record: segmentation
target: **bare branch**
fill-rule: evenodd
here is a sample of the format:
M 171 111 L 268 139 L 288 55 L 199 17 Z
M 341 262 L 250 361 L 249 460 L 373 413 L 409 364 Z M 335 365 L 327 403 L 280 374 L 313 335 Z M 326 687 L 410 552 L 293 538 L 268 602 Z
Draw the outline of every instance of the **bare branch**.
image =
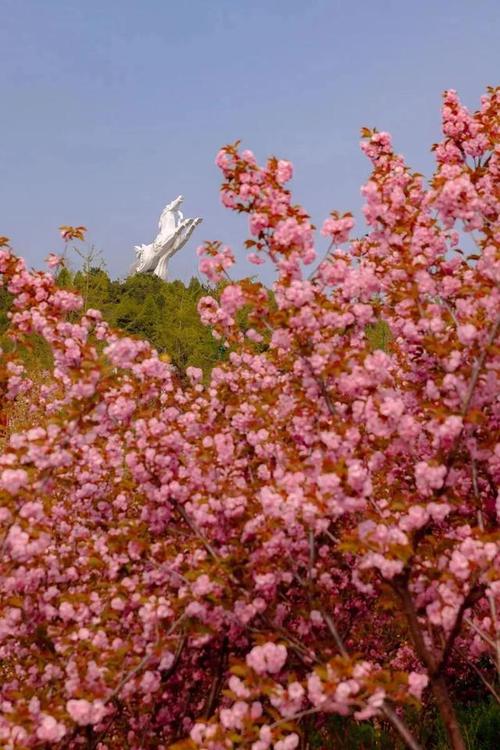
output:
M 476 665 L 464 654 L 462 650 L 455 645 L 455 650 L 464 660 L 475 672 L 488 690 L 492 694 L 496 701 L 500 704 L 500 697 L 493 686 L 484 676 Z
M 164 684 L 172 675 L 175 671 L 177 667 L 181 657 L 183 651 L 187 641 L 187 636 L 185 632 L 180 639 L 174 656 L 174 660 L 171 666 L 161 672 L 161 680 Z
M 436 674 L 442 673 L 446 668 L 456 639 L 460 633 L 465 613 L 475 602 L 483 596 L 484 592 L 484 585 L 473 585 L 460 606 L 453 626 L 448 637 L 439 662 L 436 667 Z
M 210 718 L 214 710 L 218 700 L 227 663 L 228 638 L 225 636 L 222 642 L 216 674 L 212 684 L 205 711 L 205 718 Z
M 124 675 L 118 684 L 109 696 L 104 701 L 105 705 L 112 701 L 116 697 L 117 697 L 123 688 L 129 681 L 143 670 L 154 658 L 153 654 L 150 653 L 145 655 L 138 665 Z M 172 634 L 185 616 L 184 612 L 171 626 L 167 632 L 167 636 Z
M 320 610 L 322 615 L 333 638 L 335 642 L 340 653 L 343 657 L 347 657 L 348 653 L 340 636 L 331 616 L 323 610 Z
M 492 594 L 486 592 L 486 595 L 490 609 L 493 624 L 495 628 L 495 643 L 492 642 L 485 638 L 490 644 L 495 651 L 496 659 L 496 664 L 497 674 L 500 675 L 500 626 L 497 614 L 497 609 L 495 600 Z M 471 456 L 472 464 L 472 481 L 474 494 L 477 504 L 477 509 L 478 525 L 481 531 L 484 532 L 484 522 L 481 504 L 481 500 L 479 490 L 477 474 L 477 467 L 475 458 Z M 475 628 L 474 624 L 468 621 L 469 626 Z M 478 630 L 479 634 L 483 637 L 482 631 Z
M 442 719 L 447 731 L 451 747 L 455 750 L 467 750 L 457 718 L 442 671 L 438 671 L 438 665 L 433 653 L 427 648 L 413 600 L 408 586 L 409 580 L 409 568 L 404 573 L 394 579 L 393 586 L 400 599 L 415 649 L 418 657 L 427 668 L 433 693 Z
M 308 533 L 309 547 L 308 575 L 309 582 L 312 583 L 312 577 L 313 569 L 315 561 L 315 551 L 314 532 L 311 528 Z
M 185 522 L 193 532 L 201 541 L 209 553 L 217 563 L 221 564 L 221 559 L 194 521 L 189 517 L 182 505 L 171 499 L 171 502 L 174 507 L 179 513 Z
M 493 325 L 486 343 L 473 368 L 472 374 L 464 401 L 461 414 L 465 416 L 468 412 L 479 376 L 485 362 L 489 347 L 493 344 L 497 336 L 500 325 L 500 314 Z
M 415 739 L 406 726 L 391 707 L 385 702 L 384 702 L 381 709 L 383 713 L 402 738 L 410 750 L 422 750 L 421 746 Z
M 494 649 L 496 648 L 495 642 L 483 631 L 468 617 L 464 617 L 464 622 L 472 629 L 487 643 Z

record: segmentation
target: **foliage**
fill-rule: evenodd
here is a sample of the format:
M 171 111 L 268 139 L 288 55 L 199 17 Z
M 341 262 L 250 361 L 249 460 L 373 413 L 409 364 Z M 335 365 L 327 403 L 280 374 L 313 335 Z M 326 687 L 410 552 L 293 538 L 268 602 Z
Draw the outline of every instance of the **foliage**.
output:
M 8 312 L 10 308 L 12 300 L 12 297 L 7 291 L 4 287 L 0 287 L 0 335 L 4 334 L 7 329 L 9 324 L 8 319 Z
M 4 400 L 27 399 L 33 426 L 12 435 L 0 459 L 2 557 L 0 563 L 0 738 L 5 749 L 41 747 L 109 749 L 295 750 L 306 732 L 316 735 L 335 716 L 350 717 L 347 733 L 362 743 L 387 733 L 418 750 L 419 710 L 437 713 L 453 750 L 466 749 L 455 706 L 469 692 L 477 698 L 497 691 L 499 578 L 496 490 L 500 476 L 498 436 L 499 218 L 498 90 L 489 90 L 477 113 L 469 114 L 452 91 L 445 94 L 442 141 L 435 149 L 437 168 L 429 187 L 394 152 L 388 134 L 365 130 L 363 148 L 374 168 L 363 190 L 368 235 L 348 243 L 353 217 L 333 212 L 322 227 L 333 247 L 312 278 L 306 280 L 303 267 L 315 259 L 314 232 L 304 208 L 294 205 L 285 184 L 293 176 L 290 163 L 273 158 L 261 169 L 250 152 L 228 145 L 216 158 L 224 176 L 222 199 L 227 206 L 250 217 L 250 261 L 270 260 L 279 272 L 272 294 L 254 279 L 224 285 L 218 298 L 203 295 L 198 304 L 202 319 L 231 354 L 204 379 L 201 369 L 187 366 L 184 378 L 147 343 L 115 331 L 94 308 L 81 313 L 82 297 L 58 286 L 49 273 L 29 273 L 8 248 L 0 253 L 0 274 L 14 301 L 10 335 L 19 347 L 36 333 L 49 344 L 54 362 L 43 384 L 31 382 L 13 350 L 1 357 L 0 386 Z M 234 262 L 230 249 L 211 242 L 200 253 L 200 266 L 216 284 Z M 476 241 L 477 253 L 469 258 L 460 250 L 457 221 Z M 129 282 L 131 308 L 155 281 L 139 277 Z M 366 330 L 379 320 L 389 327 L 382 351 Z M 142 325 L 155 335 L 152 306 L 144 304 Z M 134 324 L 122 309 L 121 324 Z
M 16 350 L 18 355 L 29 370 L 31 375 L 35 377 L 42 372 L 51 366 L 52 361 L 50 349 L 41 336 L 35 335 L 27 336 L 23 346 L 19 347 L 8 337 L 9 320 L 8 316 L 12 302 L 12 296 L 5 287 L 0 286 L 0 347 L 9 352 Z
M 469 705 L 459 705 L 457 712 L 466 744 L 467 750 L 495 750 L 500 734 L 500 707 L 497 701 L 491 700 Z M 423 733 L 425 737 L 425 746 L 432 750 L 445 750 L 449 747 L 444 726 L 438 717 L 434 716 L 434 720 L 429 727 L 423 727 Z
M 202 296 L 206 295 L 209 289 L 193 277 L 187 287 L 180 281 L 166 282 L 151 274 L 135 274 L 122 281 L 111 280 L 102 266 L 91 266 L 73 274 L 65 266 L 57 274 L 57 284 L 64 288 L 78 290 L 82 295 L 85 307 L 95 308 L 101 311 L 105 320 L 111 325 L 135 336 L 147 339 L 159 353 L 168 355 L 177 369 L 183 373 L 190 366 L 198 367 L 208 372 L 216 362 L 224 358 L 225 350 L 211 335 L 209 329 L 201 323 L 197 309 L 197 305 Z
M 405 744 L 390 731 L 390 725 L 385 721 L 355 723 L 348 717 L 332 716 L 327 719 L 322 727 L 316 728 L 309 734 L 311 750 L 327 750 L 327 748 L 342 748 L 342 750 L 401 750 Z M 462 730 L 467 750 L 495 750 L 500 736 L 500 705 L 492 699 L 457 706 L 457 714 Z M 429 750 L 445 750 L 449 747 L 445 728 L 438 714 L 431 710 L 419 715 L 416 711 L 406 711 L 405 720 L 412 729 L 422 746 Z

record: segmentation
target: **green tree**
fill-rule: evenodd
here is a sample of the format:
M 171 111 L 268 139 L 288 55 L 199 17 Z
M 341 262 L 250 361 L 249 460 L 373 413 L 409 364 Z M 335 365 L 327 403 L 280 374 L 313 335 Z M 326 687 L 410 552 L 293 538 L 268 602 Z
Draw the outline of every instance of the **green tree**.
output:
M 200 297 L 214 292 L 193 277 L 187 286 L 181 281 L 166 282 L 151 274 L 135 274 L 123 280 L 111 280 L 103 266 L 85 266 L 73 275 L 66 267 L 60 271 L 57 280 L 59 285 L 64 288 L 72 287 L 82 294 L 85 306 L 99 309 L 108 323 L 135 336 L 148 339 L 160 353 L 168 355 L 176 367 L 182 372 L 189 366 L 201 367 L 207 374 L 217 361 L 225 357 L 227 349 L 214 339 L 209 329 L 200 322 L 197 308 Z

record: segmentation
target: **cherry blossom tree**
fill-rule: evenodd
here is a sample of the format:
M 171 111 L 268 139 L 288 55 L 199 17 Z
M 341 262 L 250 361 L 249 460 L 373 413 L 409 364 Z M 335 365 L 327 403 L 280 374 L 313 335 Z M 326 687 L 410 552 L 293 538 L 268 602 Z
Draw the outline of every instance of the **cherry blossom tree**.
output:
M 97 310 L 83 310 L 81 297 L 57 286 L 49 273 L 30 272 L 2 240 L 0 275 L 13 299 L 10 328 L 15 350 L 1 357 L 0 386 L 4 405 L 23 398 L 30 406 L 30 426 L 11 435 L 0 459 L 0 739 L 4 748 L 141 748 L 289 750 L 299 747 L 306 725 L 334 714 L 362 720 L 388 721 L 410 749 L 420 746 L 405 718 L 405 706 L 435 702 L 454 750 L 466 748 L 453 706 L 458 685 L 474 674 L 493 695 L 500 658 L 497 497 L 500 466 L 498 392 L 500 243 L 499 202 L 499 89 L 489 89 L 476 113 L 469 113 L 452 90 L 444 94 L 443 139 L 435 148 L 436 171 L 428 186 L 394 151 L 388 133 L 364 129 L 362 148 L 373 167 L 363 191 L 367 234 L 350 242 L 353 215 L 333 212 L 321 229 L 331 243 L 325 258 L 308 271 L 316 259 L 314 228 L 304 208 L 294 205 L 286 185 L 293 175 L 291 163 L 273 158 L 260 168 L 251 152 L 228 145 L 216 157 L 223 174 L 222 203 L 249 218 L 249 260 L 274 264 L 278 277 L 271 291 L 253 279 L 227 283 L 218 300 L 207 296 L 200 301 L 200 317 L 232 351 L 228 362 L 214 368 L 207 382 L 200 369 L 188 368 L 188 384 L 147 344 L 111 330 Z M 35 334 L 50 346 L 54 364 L 44 384 L 31 383 L 20 356 Z M 227 278 L 234 259 L 231 250 L 215 242 L 200 248 L 200 266 L 214 283 Z M 375 347 L 369 331 L 383 324 L 391 334 L 386 350 Z M 78 237 L 64 226 L 64 241 Z

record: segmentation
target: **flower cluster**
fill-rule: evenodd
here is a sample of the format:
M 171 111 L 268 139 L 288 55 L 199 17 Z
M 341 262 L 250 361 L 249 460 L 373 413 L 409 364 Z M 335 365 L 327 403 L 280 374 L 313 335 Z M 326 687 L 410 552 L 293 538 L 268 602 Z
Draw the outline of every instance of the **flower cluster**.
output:
M 79 296 L 58 287 L 51 273 L 30 272 L 5 244 L 0 251 L 0 280 L 12 297 L 9 352 L 0 352 L 0 411 L 8 416 L 16 402 L 26 405 L 24 423 L 10 431 L 0 455 L 0 742 L 6 750 L 48 747 L 147 750 L 296 750 L 303 730 L 334 712 L 361 722 L 382 715 L 412 748 L 418 746 L 397 707 L 435 701 L 455 750 L 465 748 L 453 710 L 453 690 L 478 671 L 487 686 L 500 659 L 498 517 L 500 466 L 498 391 L 499 275 L 498 116 L 500 91 L 490 89 L 477 113 L 467 113 L 452 91 L 445 95 L 442 142 L 436 147 L 437 170 L 428 188 L 395 152 L 388 133 L 363 130 L 363 150 L 372 163 L 372 174 L 363 189 L 368 234 L 341 247 L 353 228 L 351 215 L 332 213 L 322 229 L 333 241 L 328 256 L 307 279 L 304 268 L 315 259 L 314 226 L 285 186 L 293 175 L 290 163 L 272 158 L 261 168 L 252 153 L 229 145 L 218 154 L 224 205 L 248 216 L 251 236 L 246 244 L 253 260 L 267 259 L 277 270 L 272 291 L 253 279 L 228 284 L 200 302 L 200 315 L 230 352 L 210 374 L 191 367 L 182 377 L 147 344 L 110 329 L 97 310 L 83 310 Z M 36 336 L 52 353 L 52 365 L 41 381 L 31 380 L 19 356 Z M 232 252 L 213 242 L 199 251 L 204 272 L 217 284 L 233 261 Z M 478 251 L 470 258 L 459 246 L 457 230 L 469 231 Z M 84 230 L 64 231 L 65 242 Z

